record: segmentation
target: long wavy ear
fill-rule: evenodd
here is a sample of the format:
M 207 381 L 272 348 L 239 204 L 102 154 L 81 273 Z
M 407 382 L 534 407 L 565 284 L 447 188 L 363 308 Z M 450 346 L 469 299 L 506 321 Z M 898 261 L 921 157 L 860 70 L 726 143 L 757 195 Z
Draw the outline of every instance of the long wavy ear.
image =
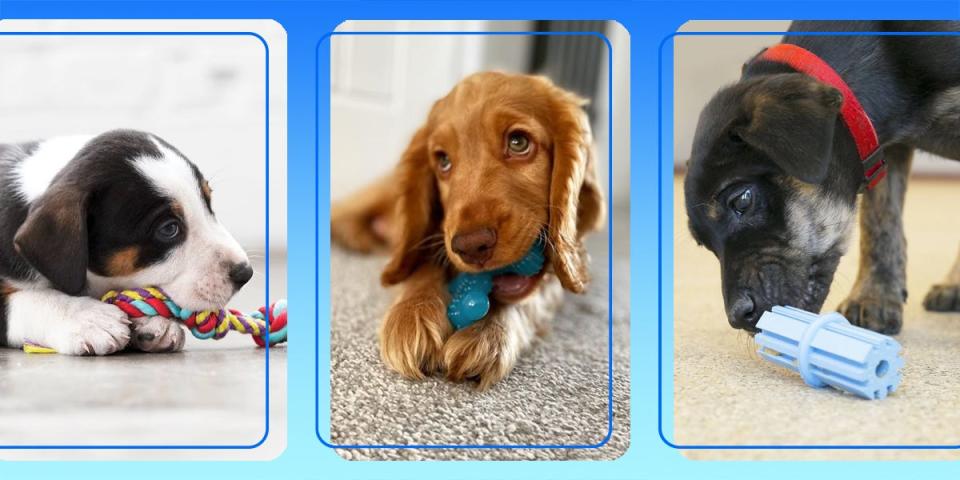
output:
M 395 242 L 391 258 L 381 275 L 381 282 L 387 286 L 396 284 L 408 278 L 428 256 L 430 245 L 424 245 L 424 238 L 439 228 L 442 213 L 435 179 L 427 149 L 427 128 L 422 126 L 415 134 L 405 151 L 395 172 L 399 195 L 392 220 Z
M 586 114 L 582 108 L 586 101 L 570 93 L 554 87 L 555 104 L 553 114 L 554 149 L 550 193 L 549 231 L 550 247 L 549 255 L 555 272 L 564 288 L 572 292 L 581 293 L 589 280 L 588 259 L 581 242 L 582 236 L 588 231 L 600 228 L 603 224 L 605 217 L 604 197 L 597 178 L 590 125 Z
M 595 149 L 591 146 L 588 151 L 588 164 L 585 171 L 584 181 L 579 194 L 577 232 L 579 237 L 590 231 L 596 231 L 603 227 L 606 217 L 606 209 L 604 195 L 597 177 L 596 166 L 597 161 Z

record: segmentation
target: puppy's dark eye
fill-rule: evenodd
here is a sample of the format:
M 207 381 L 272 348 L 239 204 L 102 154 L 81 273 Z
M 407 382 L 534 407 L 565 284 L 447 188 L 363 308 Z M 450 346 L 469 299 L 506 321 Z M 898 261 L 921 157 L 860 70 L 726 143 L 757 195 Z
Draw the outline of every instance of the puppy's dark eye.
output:
M 514 132 L 509 135 L 507 146 L 510 154 L 517 155 L 524 155 L 530 152 L 531 143 L 528 137 L 523 132 Z
M 179 221 L 174 219 L 168 219 L 160 224 L 156 229 L 154 234 L 156 238 L 161 241 L 168 242 L 176 239 L 181 233 L 181 227 Z
M 449 157 L 446 153 L 442 151 L 435 152 L 435 154 L 439 169 L 441 172 L 445 173 L 451 170 L 452 166 L 452 163 Z
M 754 196 L 752 188 L 746 188 L 731 198 L 729 205 L 739 216 L 750 210 L 754 202 Z
M 732 130 L 728 132 L 728 138 L 731 143 L 736 145 L 740 145 L 744 143 L 744 139 L 742 137 L 737 131 Z

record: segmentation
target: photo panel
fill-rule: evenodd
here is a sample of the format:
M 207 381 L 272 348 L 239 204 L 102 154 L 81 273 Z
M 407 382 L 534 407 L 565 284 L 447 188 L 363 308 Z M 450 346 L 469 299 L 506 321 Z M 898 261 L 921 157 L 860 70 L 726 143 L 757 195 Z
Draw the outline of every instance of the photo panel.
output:
M 286 250 L 285 139 L 285 32 L 269 21 L 2 21 L 0 29 L 0 118 L 5 242 L 16 238 L 17 253 L 2 248 L 3 326 L 5 349 L 0 350 L 0 412 L 5 412 L 0 439 L 0 457 L 7 459 L 87 458 L 89 449 L 101 450 L 97 458 L 212 459 L 276 457 L 286 446 L 286 358 L 279 316 L 286 317 Z M 269 351 L 256 345 L 273 319 L 275 344 Z
M 330 100 L 330 191 L 331 209 L 329 381 L 322 369 L 318 381 L 329 384 L 329 407 L 318 406 L 320 438 L 342 456 L 354 460 L 389 459 L 615 459 L 628 446 L 628 250 L 628 64 L 610 61 L 629 57 L 628 34 L 615 22 L 579 21 L 351 21 L 340 25 L 318 48 L 330 50 L 330 80 Z M 478 314 L 464 284 L 485 276 L 489 283 Z M 513 270 L 523 258 L 535 263 L 531 271 Z M 575 247 L 566 265 L 558 264 L 567 247 Z M 558 191 L 569 181 L 576 193 Z
M 672 192 L 673 264 L 672 315 L 661 320 L 671 332 L 672 366 L 664 371 L 662 431 L 674 446 L 696 459 L 936 459 L 957 457 L 950 451 L 960 440 L 951 425 L 958 386 L 940 379 L 951 367 L 943 362 L 956 334 L 942 299 L 958 237 L 938 231 L 940 225 L 956 223 L 955 211 L 937 207 L 952 194 L 957 165 L 944 159 L 952 153 L 921 137 L 894 142 L 885 139 L 911 128 L 911 122 L 950 122 L 940 115 L 954 90 L 930 86 L 911 91 L 910 83 L 924 73 L 922 55 L 912 59 L 914 71 L 886 70 L 882 61 L 869 61 L 883 50 L 919 52 L 934 46 L 946 51 L 955 41 L 948 22 L 863 22 L 715 21 L 686 23 L 671 40 L 673 64 L 672 92 L 673 176 L 663 188 Z M 831 135 L 840 139 L 827 152 L 803 155 L 805 164 L 825 163 L 823 177 L 808 177 L 785 163 L 792 154 L 816 147 L 819 137 L 809 122 L 818 115 L 802 107 L 827 104 Z M 855 121 L 864 117 L 882 144 L 877 151 L 883 162 L 873 175 L 869 156 L 844 174 L 845 159 L 858 160 L 864 143 Z M 909 102 L 884 103 L 877 97 L 892 98 L 908 92 L 941 109 L 913 108 Z M 815 321 L 836 310 L 839 323 L 814 328 Z M 804 86 L 821 90 L 830 98 L 808 100 Z M 892 85 L 887 93 L 874 91 L 872 75 Z M 890 112 L 902 107 L 912 112 L 900 122 L 889 119 Z M 949 65 L 929 66 L 931 75 L 950 76 Z M 768 145 L 760 136 L 771 130 L 777 141 Z M 776 108 L 792 119 L 778 126 Z M 804 333 L 810 334 L 808 353 L 803 354 Z M 806 361 L 809 369 L 806 377 L 798 372 Z M 847 51 L 857 52 L 868 60 L 854 59 Z M 812 313 L 782 310 L 789 305 Z

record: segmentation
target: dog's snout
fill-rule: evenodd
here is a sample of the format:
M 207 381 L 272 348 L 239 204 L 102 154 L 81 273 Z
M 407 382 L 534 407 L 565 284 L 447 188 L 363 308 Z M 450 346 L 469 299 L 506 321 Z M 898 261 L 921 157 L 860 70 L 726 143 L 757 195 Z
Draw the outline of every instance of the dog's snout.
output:
M 452 239 L 452 247 L 454 251 L 466 263 L 479 266 L 491 258 L 497 239 L 496 231 L 490 228 L 481 228 L 465 233 L 457 233 Z
M 228 274 L 229 278 L 237 290 L 244 286 L 252 277 L 254 272 L 252 266 L 246 262 L 234 264 L 231 268 Z
M 759 314 L 755 300 L 750 294 L 740 294 L 728 308 L 727 314 L 729 323 L 735 328 L 740 328 L 754 331 L 759 318 Z

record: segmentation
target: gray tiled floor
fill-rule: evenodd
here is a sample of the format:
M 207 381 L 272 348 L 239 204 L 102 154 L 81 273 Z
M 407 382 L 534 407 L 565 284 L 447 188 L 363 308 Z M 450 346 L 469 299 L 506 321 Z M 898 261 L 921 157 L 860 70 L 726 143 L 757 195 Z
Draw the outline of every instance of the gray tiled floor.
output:
M 264 431 L 265 389 L 265 354 L 246 335 L 232 334 L 219 341 L 201 341 L 189 336 L 184 351 L 173 354 L 148 354 L 128 353 L 105 357 L 73 357 L 61 355 L 28 355 L 18 350 L 0 349 L 0 445 L 101 444 L 251 444 L 259 441 Z M 266 446 L 253 455 L 245 453 L 246 458 L 259 456 L 268 458 L 281 452 L 285 443 L 286 359 L 285 346 L 270 351 L 271 433 Z M 185 452 L 56 452 L 0 451 L 1 459 L 29 458 L 154 457 L 225 458 L 237 453 Z M 264 265 L 261 259 L 253 280 L 230 304 L 246 312 L 264 302 Z M 286 260 L 273 255 L 270 281 L 274 299 L 286 295 Z

